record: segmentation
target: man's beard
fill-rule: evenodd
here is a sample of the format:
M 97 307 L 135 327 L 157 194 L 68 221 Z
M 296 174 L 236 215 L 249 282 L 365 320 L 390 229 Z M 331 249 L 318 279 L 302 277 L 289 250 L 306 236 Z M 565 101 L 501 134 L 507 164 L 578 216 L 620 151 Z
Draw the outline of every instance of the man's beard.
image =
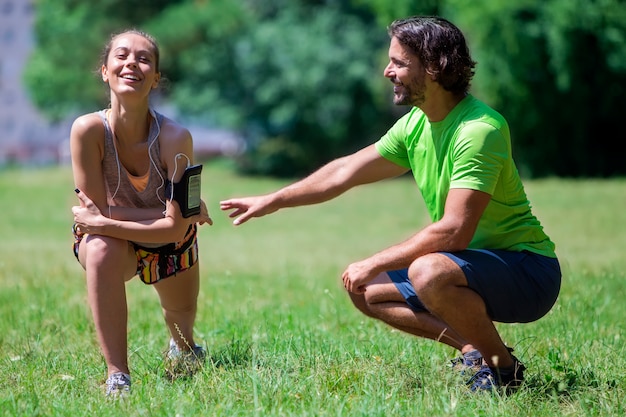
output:
M 425 102 L 425 97 L 425 87 L 424 83 L 416 80 L 414 80 L 410 87 L 403 83 L 402 89 L 405 90 L 400 94 L 394 94 L 394 105 L 408 105 L 418 107 Z

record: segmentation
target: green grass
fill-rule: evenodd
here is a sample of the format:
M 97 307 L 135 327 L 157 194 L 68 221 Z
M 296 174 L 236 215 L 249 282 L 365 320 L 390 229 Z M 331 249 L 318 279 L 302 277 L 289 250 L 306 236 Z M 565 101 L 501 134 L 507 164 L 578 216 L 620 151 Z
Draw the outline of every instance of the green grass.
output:
M 239 178 L 217 161 L 204 164 L 203 194 L 216 224 L 200 230 L 201 272 L 202 285 L 196 334 L 212 358 L 207 367 L 192 379 L 168 383 L 161 360 L 168 339 L 155 292 L 135 279 L 128 284 L 130 361 L 133 373 L 133 395 L 124 402 L 112 402 L 103 398 L 104 363 L 99 353 L 86 300 L 83 272 L 71 253 L 71 206 L 76 203 L 69 167 L 0 170 L 0 416 L 546 416 L 621 416 L 626 414 L 626 346 L 624 342 L 626 246 L 626 180 L 568 180 L 555 179 L 527 181 L 527 190 L 535 211 L 557 245 L 564 273 L 562 294 L 554 309 L 542 320 L 526 325 L 499 325 L 500 332 L 528 367 L 526 386 L 514 396 L 470 395 L 446 366 L 454 351 L 441 345 L 407 336 L 364 317 L 352 307 L 338 279 L 345 265 L 404 238 L 428 220 L 414 184 L 407 178 L 362 187 L 324 205 L 289 209 L 235 228 L 217 206 L 221 198 L 270 191 L 285 183 L 279 180 Z

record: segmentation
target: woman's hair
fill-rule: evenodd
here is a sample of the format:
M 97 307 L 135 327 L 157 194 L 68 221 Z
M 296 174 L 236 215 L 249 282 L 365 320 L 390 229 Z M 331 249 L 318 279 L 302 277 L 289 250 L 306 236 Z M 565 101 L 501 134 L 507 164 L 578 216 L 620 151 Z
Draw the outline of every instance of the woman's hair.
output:
M 447 91 L 455 93 L 466 93 L 469 89 L 476 62 L 472 60 L 466 41 L 461 31 L 454 25 L 446 19 L 435 16 L 414 16 L 408 18 L 396 20 L 388 27 L 388 33 L 391 38 L 395 38 L 403 45 L 408 48 L 418 57 L 428 73 L 432 74 L 440 85 Z
M 161 70 L 159 68 L 160 58 L 160 54 L 159 47 L 157 43 L 156 39 L 147 33 L 140 30 L 134 29 L 130 29 L 117 33 L 113 34 L 110 38 L 108 43 L 105 46 L 101 55 L 101 65 L 106 66 L 108 58 L 110 52 L 114 41 L 120 36 L 128 34 L 133 34 L 141 36 L 148 40 L 151 43 L 155 57 L 155 69 L 157 73 Z

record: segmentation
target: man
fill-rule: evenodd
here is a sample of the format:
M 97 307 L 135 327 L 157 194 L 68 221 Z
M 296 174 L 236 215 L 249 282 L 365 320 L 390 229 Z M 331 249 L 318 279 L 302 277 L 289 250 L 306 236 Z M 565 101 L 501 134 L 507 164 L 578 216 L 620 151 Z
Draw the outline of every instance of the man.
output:
M 365 314 L 411 334 L 439 341 L 459 350 L 462 356 L 452 362 L 469 377 L 468 384 L 473 391 L 519 388 L 525 367 L 502 341 L 493 322 L 529 322 L 541 318 L 552 308 L 560 292 L 561 273 L 553 244 L 532 212 L 512 156 L 508 124 L 501 115 L 468 93 L 475 66 L 463 35 L 458 28 L 442 17 L 409 17 L 393 22 L 388 29 L 390 37 L 389 62 L 383 73 L 393 84 L 394 104 L 413 106 L 379 141 L 351 155 L 336 159 L 305 178 L 270 194 L 222 201 L 221 209 L 229 212 L 235 226 L 284 208 L 320 203 L 336 197 L 355 186 L 399 176 L 411 170 L 433 222 L 404 241 L 349 265 L 341 276 L 355 306 Z

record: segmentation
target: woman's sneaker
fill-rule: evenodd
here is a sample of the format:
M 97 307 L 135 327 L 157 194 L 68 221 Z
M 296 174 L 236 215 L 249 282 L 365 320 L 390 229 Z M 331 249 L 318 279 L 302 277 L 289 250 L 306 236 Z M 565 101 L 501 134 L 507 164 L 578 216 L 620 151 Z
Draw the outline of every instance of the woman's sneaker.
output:
M 165 356 L 165 367 L 169 378 L 174 379 L 190 377 L 203 367 L 203 365 L 206 358 L 206 351 L 201 346 L 196 345 L 190 350 L 180 350 L 172 338 L 170 340 L 169 349 Z
M 117 372 L 110 375 L 105 382 L 106 386 L 106 395 L 112 397 L 118 397 L 118 398 L 127 396 L 130 392 L 131 386 L 131 380 L 130 375 L 121 372 Z

